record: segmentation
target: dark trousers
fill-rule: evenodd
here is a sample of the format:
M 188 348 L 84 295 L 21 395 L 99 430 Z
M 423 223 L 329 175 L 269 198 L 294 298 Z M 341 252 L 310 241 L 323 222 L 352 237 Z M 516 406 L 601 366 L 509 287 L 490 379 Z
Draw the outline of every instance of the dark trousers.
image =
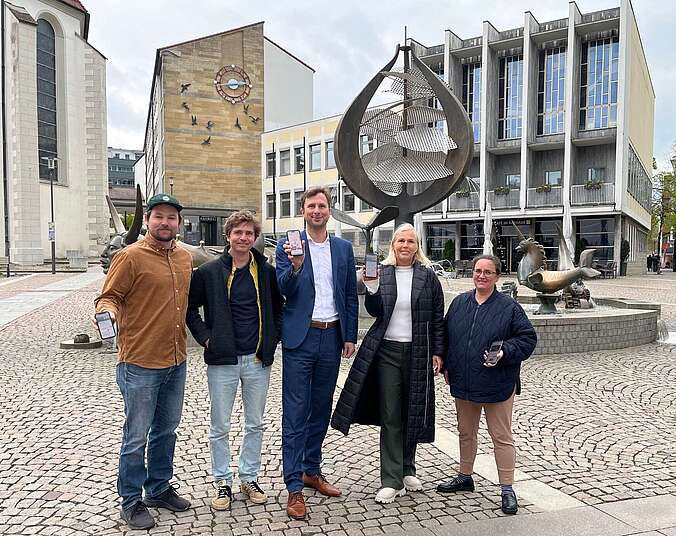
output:
M 173 462 L 177 428 L 181 418 L 186 377 L 186 361 L 178 365 L 160 369 L 150 369 L 127 363 L 119 363 L 116 368 L 116 379 L 124 401 L 125 418 L 120 456 L 117 486 L 119 495 L 122 499 L 122 508 L 126 509 L 141 501 L 143 488 L 147 497 L 155 497 L 168 489 L 173 475 Z M 147 456 L 147 467 L 145 462 Z
M 282 395 L 282 450 L 284 481 L 289 492 L 301 491 L 303 487 L 303 473 L 314 476 L 320 472 L 322 444 L 327 432 L 332 406 L 333 396 L 339 371 L 341 355 L 341 337 L 339 327 L 326 329 L 310 328 L 304 341 L 299 347 L 292 349 L 283 348 Z
M 410 377 L 411 343 L 405 343 L 383 340 L 379 346 L 377 358 L 377 369 L 379 384 L 380 415 L 381 419 L 380 446 L 381 482 L 383 487 L 390 487 L 398 490 L 404 487 L 403 480 L 404 476 L 415 476 L 415 444 L 408 446 L 406 441 L 407 431 Z

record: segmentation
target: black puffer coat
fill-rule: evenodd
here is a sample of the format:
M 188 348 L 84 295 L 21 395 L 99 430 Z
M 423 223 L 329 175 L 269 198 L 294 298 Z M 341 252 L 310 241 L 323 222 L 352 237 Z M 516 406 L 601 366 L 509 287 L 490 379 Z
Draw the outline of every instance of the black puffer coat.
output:
M 431 269 L 415 262 L 411 289 L 412 323 L 412 341 L 409 400 L 406 443 L 412 445 L 434 441 L 434 377 L 432 367 L 432 355 L 444 356 L 444 338 L 443 323 L 444 301 L 442 289 L 437 277 Z M 365 303 L 368 313 L 377 318 L 363 340 L 342 391 L 331 421 L 331 426 L 347 435 L 352 423 L 380 425 L 380 411 L 378 376 L 374 365 L 378 355 L 377 351 L 387 329 L 397 298 L 395 267 L 387 265 L 382 268 L 378 293 L 365 296 Z
M 495 290 L 483 304 L 478 304 L 475 298 L 475 291 L 466 292 L 457 296 L 450 306 L 445 319 L 448 350 L 444 365 L 448 372 L 451 394 L 456 398 L 481 403 L 495 403 L 508 399 L 516 389 L 518 394 L 520 390 L 520 364 L 530 356 L 535 349 L 537 338 L 535 331 L 521 306 L 510 297 Z M 484 367 L 484 351 L 490 347 L 491 342 L 503 340 L 503 356 L 495 367 Z

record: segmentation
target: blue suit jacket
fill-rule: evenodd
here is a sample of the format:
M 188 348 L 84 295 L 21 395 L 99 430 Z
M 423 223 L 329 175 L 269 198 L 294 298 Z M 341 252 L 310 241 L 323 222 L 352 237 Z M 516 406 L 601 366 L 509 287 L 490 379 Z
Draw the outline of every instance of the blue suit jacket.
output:
M 314 278 L 307 236 L 304 230 L 301 235 L 305 243 L 305 256 L 303 266 L 297 274 L 293 274 L 292 265 L 283 249 L 286 237 L 278 242 L 276 253 L 276 273 L 280 292 L 286 299 L 283 316 L 281 340 L 284 348 L 294 349 L 301 345 L 307 334 L 312 318 L 315 296 Z M 357 342 L 358 304 L 355 263 L 352 244 L 340 238 L 330 236 L 330 243 L 333 279 L 333 293 L 335 305 L 339 318 L 343 342 Z

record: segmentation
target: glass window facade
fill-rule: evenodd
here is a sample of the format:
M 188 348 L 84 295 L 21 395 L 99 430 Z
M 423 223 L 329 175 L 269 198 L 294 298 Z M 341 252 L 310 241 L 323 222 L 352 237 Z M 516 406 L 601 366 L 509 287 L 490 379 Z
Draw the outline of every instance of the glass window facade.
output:
M 50 23 L 43 19 L 39 19 L 37 27 L 37 64 L 36 68 L 37 78 L 37 102 L 39 179 L 58 180 L 58 161 L 56 162 L 57 168 L 53 170 L 54 176 L 48 166 L 48 162 L 43 158 L 57 158 L 58 154 L 57 145 L 57 104 L 56 81 L 55 48 L 55 35 L 54 30 Z
M 302 214 L 302 208 L 301 201 L 303 193 L 304 193 L 303 190 L 299 190 L 294 192 L 294 197 L 295 215 L 297 216 L 301 216 Z
M 280 151 L 280 176 L 287 175 L 291 174 L 290 157 L 290 149 Z
M 433 260 L 440 260 L 444 258 L 444 251 L 447 241 L 455 239 L 455 224 L 426 224 L 427 246 L 427 256 Z M 455 262 L 455 258 L 449 259 L 451 262 Z
M 510 189 L 519 189 L 520 187 L 520 175 L 518 174 L 508 174 L 506 175 L 505 176 L 505 185 L 510 187 Z
M 342 193 L 342 203 L 343 211 L 348 212 L 355 212 L 355 195 L 347 187 L 343 186 Z
M 585 130 L 614 127 L 617 123 L 618 72 L 619 60 L 619 41 L 617 37 L 613 37 L 586 42 L 582 44 L 580 72 L 580 106 L 579 129 Z
M 309 146 L 310 152 L 310 171 L 315 171 L 321 169 L 321 148 L 320 144 L 314 144 Z
M 266 194 L 266 215 L 269 220 L 275 217 L 276 205 L 275 194 Z
M 360 151 L 361 155 L 366 154 L 374 149 L 374 140 L 372 136 L 366 135 L 360 135 Z
M 590 248 L 596 248 L 594 255 L 594 260 L 601 261 L 613 260 L 614 246 L 614 219 L 610 218 L 598 218 L 594 219 L 578 219 L 576 222 L 576 234 L 575 255 L 576 261 L 579 260 L 580 253 L 585 249 Z
M 499 59 L 499 90 L 498 129 L 498 139 L 503 140 L 520 138 L 522 130 L 522 99 L 523 77 L 523 55 L 516 55 Z
M 364 200 L 361 200 L 360 208 L 362 212 L 372 211 L 373 207 L 373 206 Z
M 558 261 L 559 234 L 556 225 L 557 223 L 562 226 L 561 222 L 550 220 L 543 221 L 535 221 L 535 240 L 539 242 L 544 248 L 549 268 L 554 270 Z
M 563 133 L 564 129 L 564 116 L 566 52 L 566 48 L 554 48 L 541 51 L 539 57 L 538 104 L 537 134 L 544 135 Z
M 294 150 L 294 165 L 295 173 L 303 172 L 305 163 L 304 147 L 295 147 Z
M 461 232 L 460 243 L 461 253 L 460 258 L 464 260 L 470 260 L 483 252 L 483 243 L 484 239 L 483 232 L 483 222 L 470 222 L 461 224 Z
M 627 190 L 638 202 L 641 206 L 647 210 L 651 211 L 651 203 L 652 183 L 648 174 L 638 158 L 631 145 L 629 145 L 628 166 L 628 183 Z
M 463 83 L 462 92 L 463 104 L 470 118 L 472 125 L 475 143 L 480 143 L 481 97 L 481 63 L 472 63 L 463 65 Z
M 271 178 L 275 176 L 276 164 L 275 153 L 271 152 L 266 154 L 266 177 Z
M 335 166 L 334 152 L 333 148 L 334 142 L 332 141 L 325 142 L 326 152 L 326 168 L 334 168 Z
M 291 217 L 291 192 L 281 192 L 280 195 L 280 217 L 284 218 L 285 217 Z
M 556 170 L 552 171 L 545 171 L 545 184 L 552 186 L 561 186 L 562 180 L 562 175 L 560 170 Z

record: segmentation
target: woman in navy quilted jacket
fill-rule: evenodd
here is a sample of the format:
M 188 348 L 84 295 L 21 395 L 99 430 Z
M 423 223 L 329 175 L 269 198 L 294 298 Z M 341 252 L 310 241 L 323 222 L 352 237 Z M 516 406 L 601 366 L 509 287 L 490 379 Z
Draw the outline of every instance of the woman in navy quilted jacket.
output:
M 501 490 L 501 508 L 505 514 L 516 514 L 518 507 L 516 496 L 512 488 L 516 456 L 511 426 L 514 396 L 520 393 L 520 364 L 534 352 L 537 340 L 535 330 L 520 305 L 510 297 L 498 291 L 496 286 L 500 273 L 501 260 L 491 255 L 480 255 L 473 259 L 473 279 L 475 290 L 458 295 L 452 303 L 446 316 L 447 352 L 444 364 L 444 373 L 456 406 L 460 449 L 459 474 L 449 481 L 438 485 L 437 492 L 444 493 L 475 490 L 472 474 L 477 448 L 477 435 L 482 409 L 485 415 L 489 434 L 492 440 Z M 502 350 L 491 356 L 488 351 L 492 344 L 502 341 Z
M 377 319 L 364 338 L 349 374 L 332 419 L 332 426 L 347 435 L 352 423 L 380 425 L 380 458 L 382 487 L 374 499 L 380 503 L 390 503 L 408 491 L 422 491 L 422 482 L 416 477 L 415 456 L 417 443 L 434 442 L 434 375 L 439 373 L 443 364 L 444 346 L 443 318 L 444 306 L 443 292 L 437 277 L 429 267 L 429 261 L 421 251 L 419 241 L 414 229 L 410 224 L 403 224 L 396 229 L 393 235 L 388 256 L 384 261 L 380 276 L 364 280 L 367 290 L 365 301 L 366 310 Z

